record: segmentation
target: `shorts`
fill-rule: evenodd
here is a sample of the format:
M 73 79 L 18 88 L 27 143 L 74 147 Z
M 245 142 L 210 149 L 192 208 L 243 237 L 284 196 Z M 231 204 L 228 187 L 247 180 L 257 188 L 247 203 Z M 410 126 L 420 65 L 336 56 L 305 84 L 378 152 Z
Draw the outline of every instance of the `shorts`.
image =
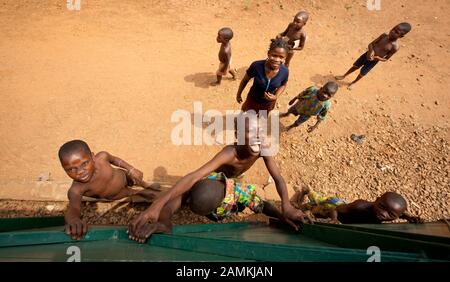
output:
M 298 116 L 298 118 L 295 122 L 295 125 L 298 126 L 310 119 L 311 116 L 307 115 L 303 115 L 298 113 L 297 109 L 293 106 L 288 109 L 288 113 L 295 114 L 293 115 Z
M 216 180 L 221 181 L 225 183 L 225 195 L 223 200 L 221 204 L 211 215 L 214 219 L 220 220 L 232 214 L 243 211 L 247 207 L 255 213 L 262 213 L 264 206 L 264 201 L 256 194 L 256 190 L 255 185 L 251 184 L 246 184 L 239 182 L 235 179 L 231 178 L 227 178 L 224 173 L 220 173 L 212 172 L 207 177 L 207 179 Z
M 264 103 L 260 103 L 256 101 L 251 97 L 249 93 L 246 99 L 241 108 L 242 112 L 246 112 L 250 110 L 254 110 L 259 115 L 259 111 L 263 110 L 267 111 L 267 114 L 275 108 L 276 102 L 277 101 L 269 101 Z
M 362 67 L 360 73 L 363 76 L 367 74 L 378 62 L 377 60 L 371 61 L 370 62 L 367 58 L 367 52 L 363 54 L 354 62 L 354 66 L 360 68 L 358 67 Z
M 314 214 L 317 214 L 323 217 L 327 217 L 330 211 L 340 205 L 346 204 L 347 203 L 343 200 L 339 198 L 335 197 L 326 197 L 322 196 L 315 192 L 311 190 L 309 194 L 308 193 L 308 197 L 310 201 L 308 204 Z

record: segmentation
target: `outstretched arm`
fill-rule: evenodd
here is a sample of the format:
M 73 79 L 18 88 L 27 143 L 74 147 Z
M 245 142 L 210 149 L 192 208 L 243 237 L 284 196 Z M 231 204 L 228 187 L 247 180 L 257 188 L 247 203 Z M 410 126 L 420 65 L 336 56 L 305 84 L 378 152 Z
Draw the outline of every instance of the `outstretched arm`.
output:
M 291 24 L 288 24 L 288 25 L 284 32 L 281 33 L 277 35 L 277 39 L 278 38 L 286 36 L 287 33 Z
M 304 223 L 306 222 L 305 217 L 312 223 L 312 220 L 305 215 L 302 211 L 294 208 L 290 203 L 287 188 L 284 180 L 280 173 L 275 161 L 272 156 L 265 156 L 264 159 L 265 164 L 270 174 L 274 180 L 276 187 L 278 193 L 281 199 L 282 205 L 282 212 L 284 217 L 287 222 L 297 230 L 298 230 L 298 225 L 294 221 L 300 221 Z
M 316 129 L 321 122 L 325 119 L 327 114 L 329 110 L 329 104 L 323 108 L 317 116 L 317 120 L 315 125 L 309 127 L 307 131 L 309 133 L 310 133 Z
M 305 95 L 305 91 L 307 90 L 305 90 L 301 92 L 296 96 L 289 102 L 289 105 L 292 105 L 297 99 L 301 99 L 301 97 Z
M 292 105 L 298 98 L 298 96 L 296 96 L 291 100 L 289 101 L 289 105 Z
M 68 192 L 69 203 L 65 217 L 65 233 L 70 236 L 75 240 L 79 240 L 86 234 L 87 230 L 87 223 L 81 220 L 81 202 L 84 191 L 82 187 L 76 184 L 72 184 L 72 185 Z
M 211 160 L 201 167 L 193 172 L 189 173 L 178 181 L 171 189 L 164 193 L 157 199 L 154 201 L 150 207 L 139 215 L 136 220 L 139 224 L 143 224 L 149 222 L 155 222 L 158 220 L 160 212 L 166 203 L 190 190 L 195 183 L 213 171 L 214 171 L 224 164 L 231 162 L 235 156 L 234 150 L 232 146 L 226 146 Z
M 240 103 L 243 101 L 242 98 L 242 93 L 248 83 L 251 78 L 249 77 L 247 73 L 246 73 L 244 77 L 242 79 L 240 83 L 236 97 L 237 102 Z

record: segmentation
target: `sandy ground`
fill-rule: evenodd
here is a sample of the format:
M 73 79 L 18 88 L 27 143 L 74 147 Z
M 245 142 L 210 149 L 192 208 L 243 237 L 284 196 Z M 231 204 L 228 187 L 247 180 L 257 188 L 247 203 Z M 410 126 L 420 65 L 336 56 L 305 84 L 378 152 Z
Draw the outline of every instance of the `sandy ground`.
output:
M 171 183 L 209 160 L 222 146 L 174 146 L 170 138 L 175 123 L 170 122 L 172 113 L 177 110 L 193 111 L 193 102 L 200 101 L 204 110 L 213 109 L 221 111 L 239 109 L 235 96 L 239 82 L 225 79 L 220 87 L 209 87 L 218 64 L 217 55 L 219 46 L 215 40 L 217 29 L 228 25 L 236 32 L 232 42 L 234 66 L 241 76 L 252 61 L 265 58 L 269 40 L 284 29 L 297 11 L 304 9 L 310 13 L 310 19 L 305 29 L 308 36 L 305 49 L 295 55 L 291 63 L 289 84 L 285 93 L 279 100 L 280 110 L 286 110 L 288 101 L 307 86 L 324 83 L 334 75 L 344 73 L 372 40 L 401 21 L 412 22 L 413 31 L 400 41 L 401 49 L 388 63 L 380 63 L 350 92 L 343 86 L 333 100 L 329 117 L 315 133 L 307 134 L 305 125 L 290 135 L 282 135 L 281 150 L 276 158 L 288 183 L 299 186 L 306 185 L 324 194 L 335 194 L 349 200 L 360 198 L 371 199 L 388 190 L 401 192 L 408 199 L 410 211 L 432 220 L 450 216 L 449 141 L 450 96 L 446 90 L 450 85 L 450 47 L 450 2 L 437 0 L 382 1 L 381 11 L 368 11 L 364 0 L 236 1 L 108 1 L 81 0 L 81 11 L 68 11 L 65 1 L 0 0 L 0 123 L 0 189 L 7 192 L 23 187 L 36 187 L 40 176 L 50 174 L 50 184 L 68 180 L 59 163 L 56 152 L 63 142 L 77 138 L 86 140 L 95 152 L 105 150 L 122 158 L 144 171 L 146 178 Z M 0 200 L 0 216 L 12 216 L 62 213 L 66 203 L 40 203 Z M 85 215 L 114 223 L 122 222 L 142 206 L 115 212 L 116 218 L 97 211 Z M 262 185 L 269 178 L 261 160 L 246 175 L 246 180 Z M 361 145 L 350 140 L 350 134 L 362 134 L 367 137 Z M 62 206 L 60 211 L 46 209 L 48 205 Z M 285 126 L 294 121 L 292 117 L 281 121 Z M 68 187 L 59 185 L 64 194 Z

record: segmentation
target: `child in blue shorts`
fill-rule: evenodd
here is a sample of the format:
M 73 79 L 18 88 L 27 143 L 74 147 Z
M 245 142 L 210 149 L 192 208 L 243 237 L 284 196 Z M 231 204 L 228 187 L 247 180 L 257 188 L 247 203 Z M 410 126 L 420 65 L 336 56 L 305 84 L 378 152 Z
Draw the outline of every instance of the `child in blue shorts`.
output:
M 361 68 L 360 73 L 354 81 L 349 84 L 347 88 L 352 91 L 352 86 L 369 72 L 379 61 L 384 62 L 390 59 L 399 49 L 398 39 L 401 38 L 411 30 L 411 25 L 405 22 L 399 24 L 392 29 L 389 34 L 383 33 L 376 39 L 368 45 L 368 51 L 363 54 L 357 59 L 352 67 L 342 76 L 336 76 L 335 79 L 338 80 L 343 80 L 346 76 L 355 71 Z

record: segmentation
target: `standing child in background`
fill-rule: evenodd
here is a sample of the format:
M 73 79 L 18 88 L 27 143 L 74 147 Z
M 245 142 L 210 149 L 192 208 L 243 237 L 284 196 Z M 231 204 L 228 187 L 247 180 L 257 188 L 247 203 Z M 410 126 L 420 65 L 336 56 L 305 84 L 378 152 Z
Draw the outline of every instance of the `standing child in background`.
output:
M 294 54 L 294 51 L 298 51 L 303 50 L 306 39 L 306 34 L 303 28 L 306 24 L 308 20 L 309 16 L 307 12 L 301 11 L 294 16 L 293 22 L 289 23 L 289 24 L 285 31 L 276 36 L 278 38 L 282 38 L 287 41 L 291 49 L 290 50 L 286 58 L 285 65 L 287 67 L 289 67 L 290 62 Z
M 253 78 L 253 84 L 248 93 L 246 99 L 241 108 L 241 110 L 245 112 L 251 110 L 255 110 L 258 114 L 260 110 L 268 113 L 273 110 L 279 97 L 285 91 L 289 76 L 289 69 L 284 65 L 286 57 L 289 51 L 289 46 L 287 42 L 280 38 L 276 39 L 271 39 L 271 43 L 268 50 L 266 59 L 255 61 L 250 65 L 240 83 L 236 97 L 236 101 L 239 103 L 243 102 L 242 93 L 249 81 Z
M 353 66 L 342 76 L 335 76 L 336 80 L 342 80 L 348 75 L 357 70 L 361 68 L 360 73 L 354 81 L 349 84 L 347 88 L 350 90 L 352 90 L 353 85 L 368 73 L 379 61 L 384 62 L 388 60 L 398 51 L 400 47 L 397 41 L 400 37 L 401 38 L 411 30 L 411 26 L 409 23 L 403 22 L 394 27 L 388 34 L 384 33 L 368 45 L 368 51 L 363 54 L 355 61 Z
M 294 105 L 290 107 L 286 113 L 280 114 L 280 117 L 285 117 L 291 114 L 299 117 L 292 125 L 288 126 L 287 131 L 289 131 L 307 121 L 312 116 L 317 116 L 317 121 L 315 125 L 308 128 L 309 133 L 316 129 L 320 123 L 324 120 L 331 106 L 330 98 L 334 96 L 338 89 L 337 83 L 331 81 L 326 83 L 323 87 L 319 89 L 314 86 L 309 87 L 302 92 L 297 96 L 292 99 L 289 103 L 290 106 L 297 100 L 299 101 Z
M 233 37 L 233 31 L 227 27 L 219 29 L 216 41 L 221 44 L 218 56 L 220 62 L 219 67 L 216 73 L 217 79 L 218 80 L 211 85 L 220 85 L 223 76 L 224 76 L 229 72 L 232 76 L 233 80 L 235 80 L 237 75 L 237 71 L 231 68 L 231 45 L 230 41 Z
M 146 190 L 135 190 L 130 187 L 136 185 L 145 188 L 158 189 L 158 185 L 148 183 L 143 180 L 143 173 L 123 160 L 104 151 L 100 152 L 96 154 L 92 153 L 88 145 L 83 140 L 72 140 L 62 145 L 59 150 L 58 155 L 62 166 L 69 177 L 74 179 L 68 192 L 69 203 L 65 218 L 66 225 L 65 230 L 68 235 L 77 240 L 81 239 L 87 233 L 87 223 L 81 220 L 81 204 L 83 196 L 111 200 L 116 200 L 137 195 L 139 195 L 150 201 L 155 197 L 154 191 Z M 110 166 L 113 165 L 118 168 Z

